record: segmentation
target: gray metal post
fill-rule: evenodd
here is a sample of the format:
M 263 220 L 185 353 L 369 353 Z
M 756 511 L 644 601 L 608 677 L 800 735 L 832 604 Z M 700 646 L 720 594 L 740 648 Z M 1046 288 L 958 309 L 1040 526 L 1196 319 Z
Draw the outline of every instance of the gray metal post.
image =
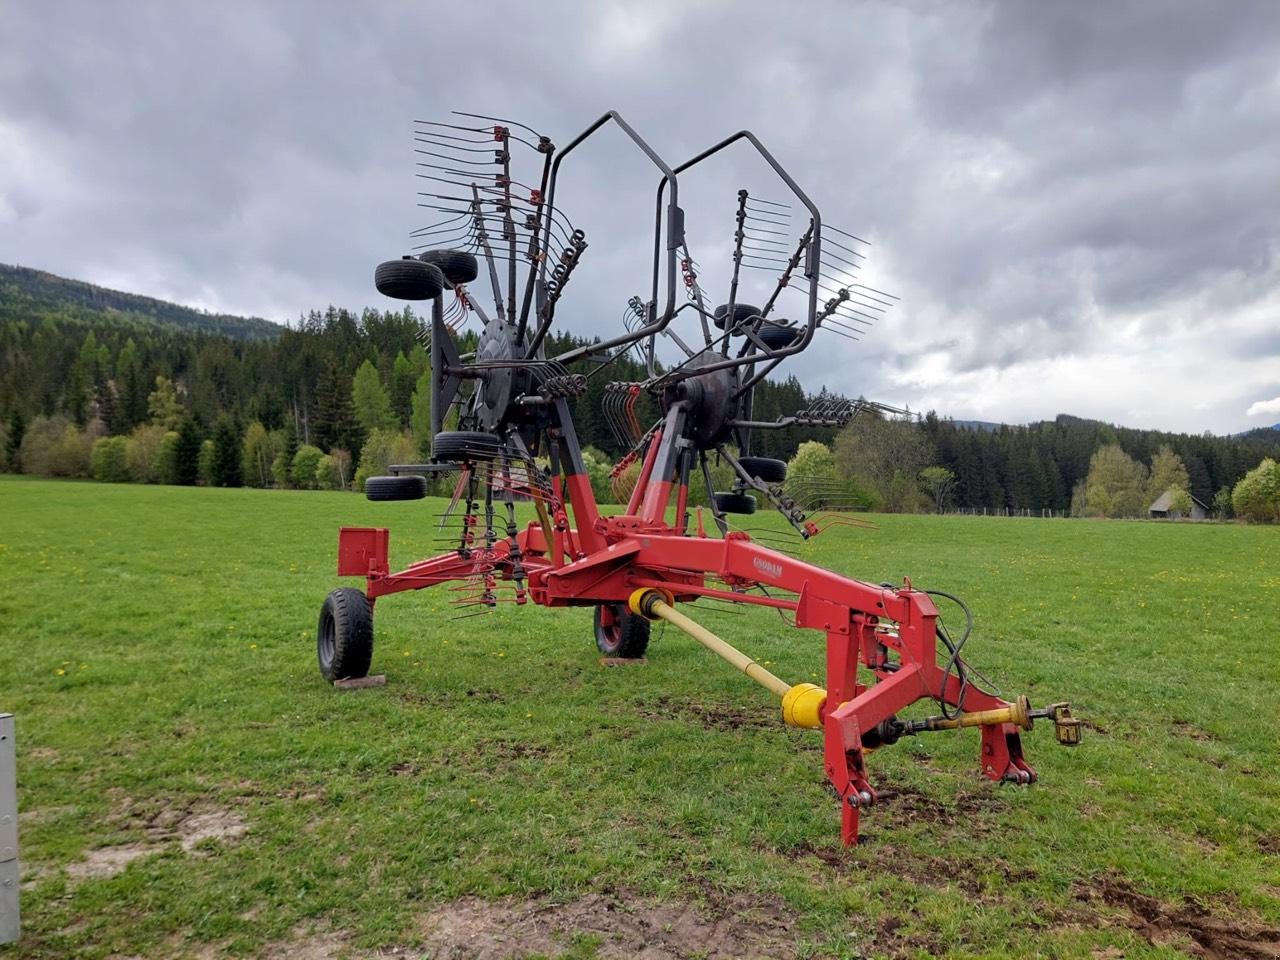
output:
M 14 720 L 11 714 L 0 713 L 0 943 L 15 942 L 20 936 L 18 841 Z

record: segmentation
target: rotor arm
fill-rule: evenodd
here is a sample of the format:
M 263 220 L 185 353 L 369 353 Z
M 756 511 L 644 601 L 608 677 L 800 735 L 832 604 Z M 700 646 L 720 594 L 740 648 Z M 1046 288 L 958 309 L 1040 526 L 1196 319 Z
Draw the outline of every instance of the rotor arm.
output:
M 677 174 L 616 111 L 610 110 L 557 152 L 551 166 L 546 205 L 554 211 L 559 169 L 566 156 L 612 119 L 663 174 L 657 193 L 655 218 L 654 259 L 652 281 L 650 322 L 627 335 L 595 345 L 596 349 L 636 342 L 665 328 L 674 315 L 677 265 L 677 253 L 683 245 L 683 212 L 678 205 L 678 191 Z M 666 305 L 660 316 L 656 313 L 662 252 L 663 222 L 663 195 L 669 182 L 672 196 L 666 206 Z M 541 320 L 527 348 L 526 356 L 534 357 L 550 329 L 551 316 L 547 316 Z M 545 260 L 540 271 L 540 280 L 545 281 Z M 544 229 L 544 247 L 549 228 L 549 219 Z

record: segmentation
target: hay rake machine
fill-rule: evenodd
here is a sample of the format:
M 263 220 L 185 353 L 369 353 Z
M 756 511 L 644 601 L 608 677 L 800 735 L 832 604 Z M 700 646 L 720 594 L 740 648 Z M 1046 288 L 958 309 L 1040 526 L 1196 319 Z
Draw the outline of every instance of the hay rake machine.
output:
M 839 492 L 787 474 L 785 462 L 750 455 L 752 433 L 801 425 L 840 427 L 862 412 L 895 412 L 883 405 L 826 396 L 793 415 L 770 421 L 753 417 L 753 388 L 788 358 L 808 349 L 819 336 L 855 339 L 896 298 L 856 281 L 866 242 L 824 223 L 815 205 L 752 132 L 738 132 L 677 166 L 668 165 L 616 112 L 608 112 L 560 149 L 529 127 L 497 118 L 455 113 L 449 123 L 420 123 L 416 136 L 424 182 L 420 203 L 437 221 L 413 233 L 419 252 L 377 266 L 375 285 L 386 296 L 431 303 L 432 462 L 400 465 L 365 484 L 370 500 L 420 500 L 433 472 L 458 475 L 448 515 L 458 524 L 448 550 L 393 573 L 388 564 L 388 530 L 347 526 L 340 532 L 338 574 L 365 578 L 365 589 L 339 588 L 326 598 L 318 625 L 320 671 L 330 680 L 367 676 L 372 656 L 374 602 L 390 594 L 448 583 L 467 612 L 485 612 L 504 602 L 593 607 L 596 645 L 607 657 L 641 658 L 654 620 L 671 623 L 779 697 L 785 724 L 822 731 L 826 775 L 840 802 L 843 842 L 856 843 L 860 813 L 877 801 L 864 761 L 870 751 L 926 731 L 979 727 L 981 772 L 990 779 L 1026 784 L 1035 780 L 1019 739 L 1038 717 L 1051 720 L 1061 743 L 1078 743 L 1081 729 L 1064 702 L 1033 711 L 1025 697 L 1002 700 L 960 656 L 973 619 L 960 634 L 948 633 L 934 600 L 951 595 L 845 577 L 764 545 L 729 519 L 755 511 L 761 499 L 779 511 L 804 539 L 835 522 L 857 522 L 839 511 Z M 628 300 L 621 334 L 551 355 L 548 334 L 587 249 L 586 236 L 555 203 L 562 168 L 584 142 L 608 125 L 618 128 L 658 170 L 650 290 Z M 801 216 L 793 226 L 791 205 L 738 190 L 725 302 L 711 307 L 686 236 L 679 186 L 696 167 L 730 147 L 751 148 L 791 195 Z M 700 599 L 775 608 L 799 628 L 819 631 L 826 639 L 826 686 L 787 683 L 681 611 Z M 610 478 L 625 510 L 608 516 L 597 506 L 569 406 L 616 359 L 639 355 L 645 379 L 607 384 L 603 415 L 628 449 Z M 734 478 L 728 490 L 713 490 L 710 458 L 729 464 Z M 903 720 L 898 714 L 921 700 L 937 703 L 937 715 Z M 711 524 L 690 502 L 690 485 L 706 486 Z M 460 329 L 476 321 L 475 349 L 463 353 Z M 516 502 L 531 501 L 537 519 L 518 525 Z M 647 425 L 636 411 L 645 396 L 661 414 Z M 534 167 L 527 183 L 512 173 L 518 155 Z M 826 516 L 809 512 L 812 503 L 838 508 Z

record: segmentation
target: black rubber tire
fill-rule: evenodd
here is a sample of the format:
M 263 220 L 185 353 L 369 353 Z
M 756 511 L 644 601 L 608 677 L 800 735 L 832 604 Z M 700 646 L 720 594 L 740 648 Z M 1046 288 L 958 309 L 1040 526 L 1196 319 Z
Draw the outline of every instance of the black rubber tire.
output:
M 377 290 L 385 296 L 406 300 L 429 300 L 440 295 L 444 287 L 444 277 L 438 267 L 413 258 L 385 261 L 375 269 L 374 279 Z
M 749 515 L 755 513 L 758 503 L 754 497 L 746 493 L 730 492 L 715 492 L 713 496 L 715 507 L 721 514 L 738 514 Z
M 317 630 L 317 654 L 320 671 L 327 681 L 361 678 L 368 675 L 373 652 L 373 606 L 360 589 L 343 587 L 333 590 L 326 598 L 322 607 Z
M 477 258 L 466 251 L 451 249 L 426 251 L 417 258 L 423 262 L 437 266 L 449 284 L 454 286 L 473 282 L 478 276 L 479 268 Z
M 368 477 L 365 481 L 364 489 L 367 499 L 371 501 L 406 501 L 423 499 L 427 494 L 427 487 L 426 477 L 419 475 Z
M 737 303 L 734 308 L 731 326 L 736 326 L 750 318 L 760 314 L 760 308 L 751 304 Z M 728 304 L 722 304 L 713 311 L 713 322 L 716 327 L 722 330 L 726 328 L 726 316 L 728 312 Z
M 757 335 L 769 349 L 779 349 L 791 346 L 799 340 L 802 334 L 801 328 L 773 322 L 765 322 L 757 333 Z
M 594 615 L 594 631 L 597 647 L 604 656 L 627 659 L 641 659 L 646 652 L 650 637 L 650 622 L 645 618 L 632 612 L 623 604 L 597 605 Z M 612 622 L 605 624 L 606 618 L 610 618 Z
M 781 483 L 785 481 L 787 473 L 787 463 L 781 460 L 771 458 L 747 456 L 739 458 L 739 462 L 748 475 L 767 483 Z
M 435 435 L 432 442 L 432 458 L 439 462 L 459 463 L 491 461 L 497 459 L 501 451 L 501 445 L 498 437 L 492 434 L 479 431 L 443 431 Z

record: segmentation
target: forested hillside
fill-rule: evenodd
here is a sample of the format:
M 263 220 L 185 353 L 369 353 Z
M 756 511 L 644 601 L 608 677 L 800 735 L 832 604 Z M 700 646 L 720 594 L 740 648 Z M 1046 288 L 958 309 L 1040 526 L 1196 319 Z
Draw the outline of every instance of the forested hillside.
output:
M 0 264 L 0 322 L 41 320 L 47 317 L 56 317 L 67 320 L 96 320 L 107 314 L 122 326 L 152 326 L 159 324 L 241 338 L 271 338 L 277 335 L 280 326 L 263 319 L 211 313 L 144 296 L 117 291 L 25 267 Z
M 426 351 L 420 339 L 422 324 L 412 310 L 353 312 L 332 306 L 302 315 L 285 327 L 261 320 L 213 315 L 19 268 L 2 267 L 0 282 L 0 467 L 61 475 L 97 475 L 125 479 L 343 486 L 391 459 L 417 459 L 426 450 Z M 1280 431 L 1253 431 L 1238 438 L 1134 430 L 1068 416 L 1025 426 L 954 422 L 931 413 L 910 422 L 857 422 L 838 439 L 831 430 L 757 431 L 752 453 L 790 460 L 803 441 L 816 440 L 834 449 L 837 472 L 864 480 L 879 493 L 866 501 L 890 509 L 920 509 L 933 497 L 935 507 L 1066 511 L 1099 449 L 1115 444 L 1138 463 L 1148 464 L 1165 445 L 1185 464 L 1188 491 L 1207 505 L 1265 458 L 1280 455 Z M 573 402 L 581 442 L 614 459 L 622 453 L 604 418 L 603 390 L 610 380 L 643 380 L 643 368 L 628 356 L 590 377 L 588 392 Z M 753 415 L 766 421 L 801 410 L 813 399 L 794 376 L 759 385 Z M 943 467 L 952 475 L 944 490 L 920 491 L 916 478 L 928 467 Z M 554 353 L 582 342 L 565 333 L 549 345 Z M 647 397 L 638 413 L 650 421 L 657 413 Z M 598 368 L 585 361 L 577 369 L 589 375 Z

